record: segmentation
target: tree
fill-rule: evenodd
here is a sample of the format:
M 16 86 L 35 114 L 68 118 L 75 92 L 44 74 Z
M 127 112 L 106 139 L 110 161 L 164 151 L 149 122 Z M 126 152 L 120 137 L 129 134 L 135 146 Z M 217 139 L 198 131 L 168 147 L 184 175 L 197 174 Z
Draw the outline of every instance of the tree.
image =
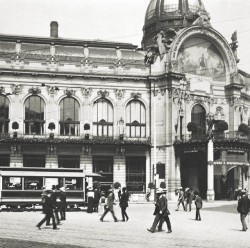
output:
M 215 125 L 216 127 L 215 126 L 216 130 L 216 131 L 220 132 L 224 132 L 224 131 L 228 130 L 228 123 L 224 121 L 220 121 Z
M 194 122 L 190 122 L 187 124 L 187 128 L 189 132 L 195 132 L 197 129 L 197 124 Z
M 248 125 L 247 125 L 243 123 L 239 125 L 238 130 L 240 132 L 246 135 L 249 135 L 249 129 Z
M 148 185 L 149 190 L 150 189 L 154 189 L 155 187 L 154 183 L 152 182 L 151 181 Z
M 161 188 L 165 189 L 166 187 L 166 183 L 165 182 L 161 182 L 160 184 L 160 188 Z
M 19 123 L 17 122 L 13 122 L 12 125 L 12 129 L 17 130 L 18 128 L 19 130 Z M 13 138 L 17 138 L 17 131 L 15 131 L 13 134 Z
M 52 130 L 51 131 L 55 129 L 55 123 L 51 122 L 50 122 L 48 126 L 48 129 Z

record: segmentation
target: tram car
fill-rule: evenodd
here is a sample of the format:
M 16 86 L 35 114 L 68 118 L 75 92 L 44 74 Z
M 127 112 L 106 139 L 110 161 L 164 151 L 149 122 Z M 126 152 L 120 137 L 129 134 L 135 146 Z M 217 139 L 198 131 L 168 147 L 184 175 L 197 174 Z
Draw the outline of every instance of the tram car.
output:
M 10 167 L 1 167 L 0 172 L 0 207 L 5 206 L 8 208 L 17 209 L 33 207 L 34 209 L 36 205 L 41 205 L 41 195 L 44 189 L 50 189 L 54 186 L 58 185 L 60 188 L 64 186 L 67 198 L 67 207 L 83 206 L 87 204 L 87 199 L 86 195 L 87 191 L 87 186 L 92 184 L 94 181 L 98 181 L 101 175 L 96 173 L 86 173 L 81 169 L 64 169 L 59 168 L 53 169 L 49 168 L 28 168 L 20 167 L 22 168 Z

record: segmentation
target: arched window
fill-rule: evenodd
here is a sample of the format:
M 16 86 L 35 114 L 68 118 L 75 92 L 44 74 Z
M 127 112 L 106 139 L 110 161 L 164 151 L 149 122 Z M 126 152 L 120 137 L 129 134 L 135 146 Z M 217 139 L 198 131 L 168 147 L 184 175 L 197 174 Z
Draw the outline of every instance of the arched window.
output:
M 74 98 L 70 97 L 65 97 L 60 103 L 60 119 L 59 123 L 60 127 L 60 135 L 71 135 L 76 136 L 80 135 L 80 129 L 79 112 L 80 106 L 78 102 Z
M 44 122 L 45 124 L 44 115 L 45 102 L 41 97 L 37 96 L 31 96 L 26 99 L 25 104 L 25 118 L 24 122 L 25 126 L 25 134 L 30 134 L 43 135 L 44 133 Z
M 109 101 L 105 99 L 99 99 L 94 103 L 93 110 L 93 135 L 96 136 L 113 136 L 113 107 L 110 101 Z
M 5 134 L 8 133 L 9 129 L 9 101 L 7 97 L 2 95 L 0 95 L 0 132 L 1 134 Z
M 129 137 L 146 137 L 146 112 L 145 107 L 143 103 L 137 100 L 132 100 L 127 104 L 126 111 L 126 136 Z
M 191 121 L 197 124 L 197 129 L 196 131 L 192 133 L 192 135 L 196 135 L 200 136 L 205 134 L 206 132 L 206 112 L 204 108 L 200 105 L 195 105 L 192 110 L 191 115 Z

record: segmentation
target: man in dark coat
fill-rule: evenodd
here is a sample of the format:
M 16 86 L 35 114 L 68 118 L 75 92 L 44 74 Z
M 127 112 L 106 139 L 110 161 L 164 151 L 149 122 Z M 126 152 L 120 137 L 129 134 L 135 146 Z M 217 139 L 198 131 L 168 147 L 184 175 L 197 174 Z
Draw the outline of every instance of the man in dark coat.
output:
M 129 195 L 127 191 L 127 188 L 125 187 L 122 188 L 122 193 L 120 199 L 120 204 L 119 204 L 121 208 L 122 217 L 122 221 L 125 221 L 125 217 L 126 217 L 126 221 L 128 221 L 129 218 L 126 212 L 126 208 L 128 207 Z
M 240 213 L 240 217 L 243 229 L 242 230 L 242 231 L 246 231 L 248 229 L 245 219 L 248 214 L 250 206 L 250 201 L 248 197 L 248 195 L 247 195 L 245 190 L 242 190 L 241 193 L 240 197 L 238 201 L 237 211 Z
M 176 211 L 180 210 L 179 209 L 180 204 L 182 204 L 183 208 L 184 212 L 185 211 L 184 198 L 184 193 L 182 187 L 177 191 L 179 191 L 178 194 L 178 202 Z
M 52 217 L 53 229 L 57 229 L 57 227 L 55 219 L 53 212 L 53 205 L 51 197 L 52 192 L 53 194 L 52 190 L 46 190 L 44 193 L 43 197 L 42 195 L 43 205 L 43 212 L 45 215 L 45 216 L 36 226 L 39 230 L 41 226 L 45 221 L 49 221 Z
M 103 214 L 100 219 L 100 221 L 104 221 L 103 220 L 106 214 L 110 211 L 115 222 L 117 222 L 118 221 L 114 213 L 114 208 L 113 206 L 115 205 L 114 201 L 115 199 L 114 194 L 112 189 L 109 189 L 109 194 L 107 198 L 107 205 L 105 206 L 105 210 Z
M 169 214 L 167 200 L 167 199 L 162 189 L 158 189 L 156 192 L 157 196 L 157 200 L 155 206 L 155 210 L 154 212 L 155 218 L 151 228 L 146 230 L 149 230 L 147 231 L 154 233 L 158 223 L 162 218 L 167 222 L 168 229 L 168 233 L 172 233 L 171 224 L 168 216 Z
M 202 209 L 203 203 L 201 197 L 200 197 L 198 192 L 195 192 L 195 197 L 196 213 L 196 218 L 194 219 L 201 221 L 200 212 L 201 207 Z
M 66 199 L 66 195 L 65 188 L 63 187 L 59 189 L 61 190 L 60 198 L 60 204 L 59 208 L 61 219 L 62 220 L 66 220 L 66 206 L 67 208 Z

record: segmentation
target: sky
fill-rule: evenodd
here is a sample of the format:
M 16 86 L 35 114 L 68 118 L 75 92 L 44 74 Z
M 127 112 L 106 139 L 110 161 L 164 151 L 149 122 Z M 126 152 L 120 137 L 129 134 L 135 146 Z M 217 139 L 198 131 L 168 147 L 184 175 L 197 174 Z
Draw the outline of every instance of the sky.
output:
M 87 40 L 104 40 L 131 43 L 140 47 L 143 34 L 143 27 L 146 10 L 150 0 L 0 0 L 0 34 L 49 37 L 50 33 L 50 21 L 57 21 L 59 24 L 59 37 L 64 38 L 71 38 Z M 226 39 L 230 44 L 232 33 L 237 29 L 238 37 L 238 57 L 240 60 L 238 68 L 250 73 L 250 51 L 249 47 L 250 39 L 250 26 L 247 24 L 250 23 L 250 0 L 203 0 L 206 10 L 210 13 L 212 27 L 219 31 Z

